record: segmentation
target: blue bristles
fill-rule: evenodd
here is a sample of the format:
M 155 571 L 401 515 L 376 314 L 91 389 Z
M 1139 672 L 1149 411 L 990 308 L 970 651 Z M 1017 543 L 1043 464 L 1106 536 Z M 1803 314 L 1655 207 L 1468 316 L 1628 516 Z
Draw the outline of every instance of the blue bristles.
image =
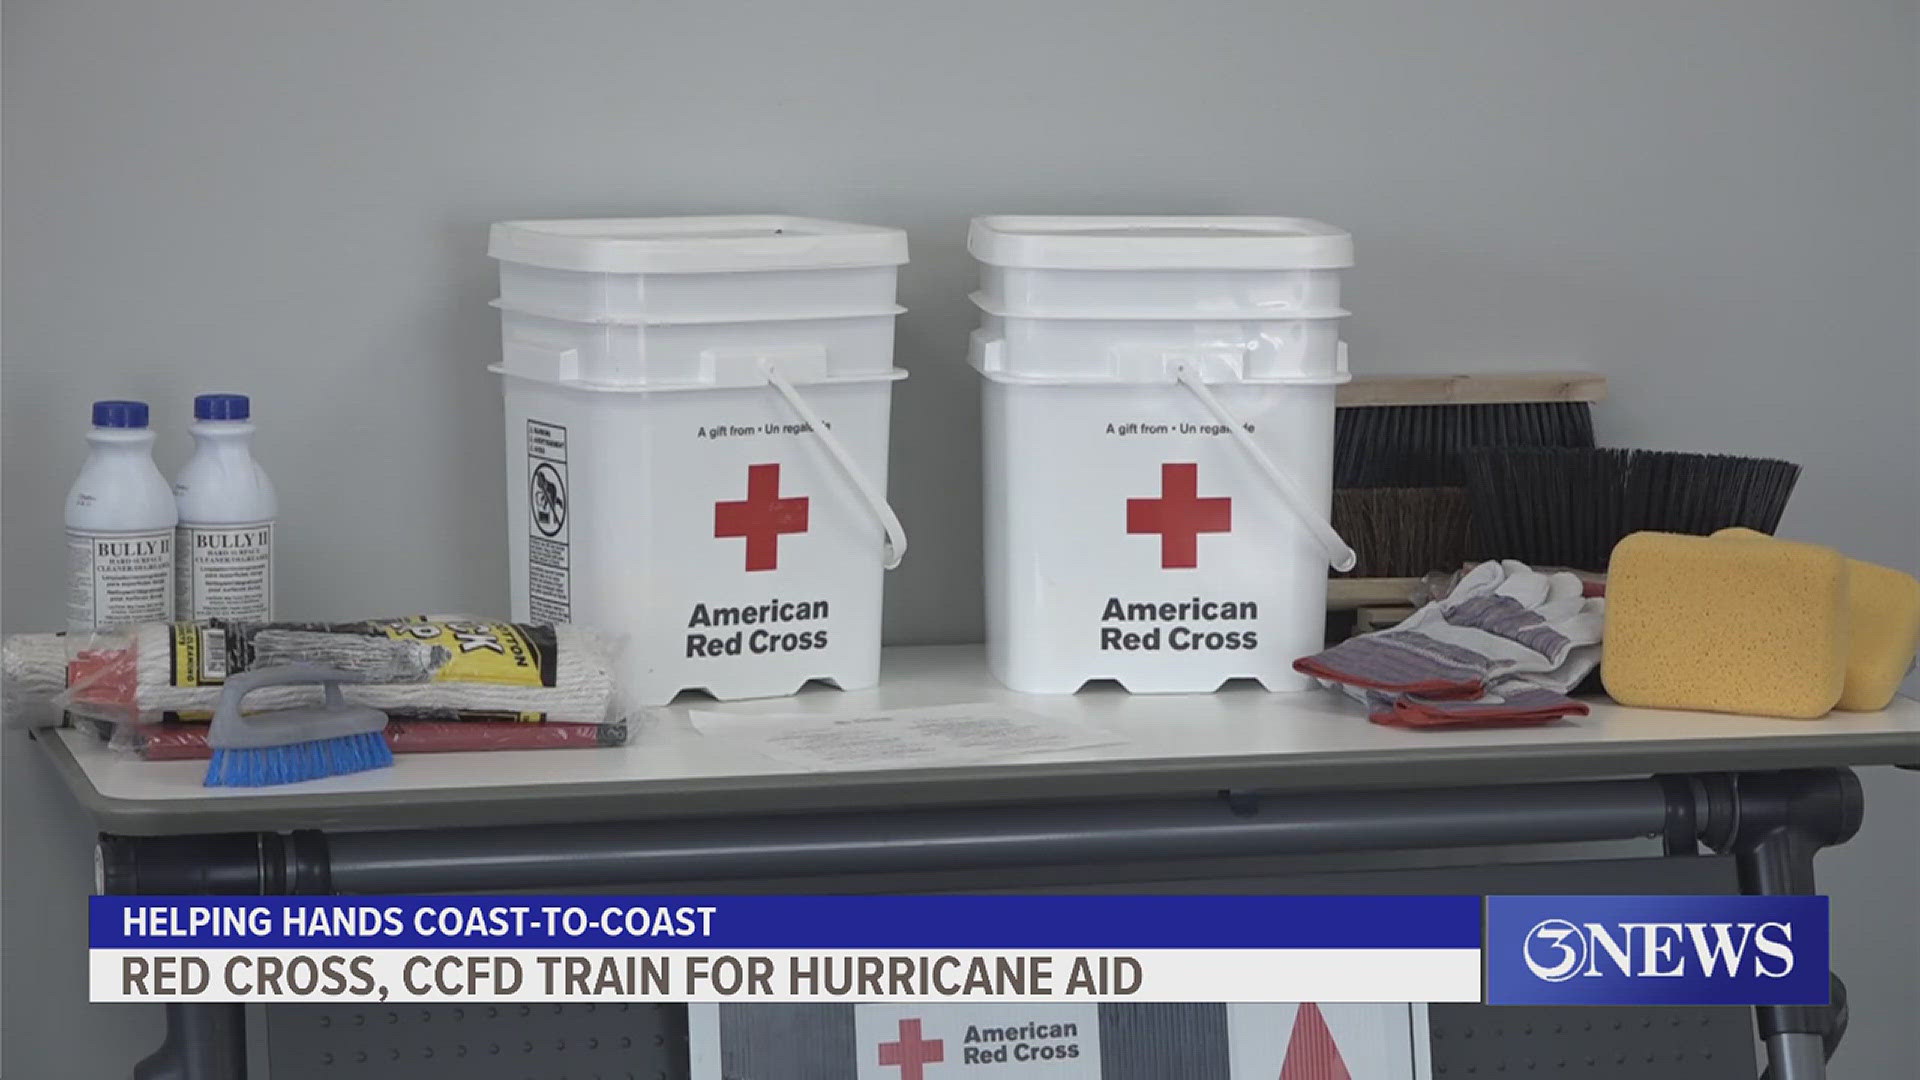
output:
M 390 766 L 394 763 L 393 754 L 381 731 L 273 747 L 249 749 L 214 749 L 210 759 L 203 786 L 264 787 L 352 773 Z

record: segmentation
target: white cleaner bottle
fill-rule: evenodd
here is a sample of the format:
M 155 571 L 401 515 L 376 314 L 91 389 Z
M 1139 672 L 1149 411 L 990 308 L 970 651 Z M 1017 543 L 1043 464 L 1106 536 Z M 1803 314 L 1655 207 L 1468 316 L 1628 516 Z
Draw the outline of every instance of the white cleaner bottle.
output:
M 251 454 L 250 398 L 237 394 L 205 394 L 194 398 L 194 452 L 172 486 L 178 509 L 177 559 L 177 617 L 183 620 L 227 619 L 253 621 L 271 621 L 274 607 L 274 537 L 277 502 L 273 486 Z
M 149 406 L 138 401 L 99 401 L 93 405 L 90 453 L 69 493 L 64 511 L 68 549 L 68 630 L 81 633 L 140 621 L 170 621 L 174 615 L 174 548 L 177 513 L 171 491 L 151 458 L 155 435 L 148 428 Z

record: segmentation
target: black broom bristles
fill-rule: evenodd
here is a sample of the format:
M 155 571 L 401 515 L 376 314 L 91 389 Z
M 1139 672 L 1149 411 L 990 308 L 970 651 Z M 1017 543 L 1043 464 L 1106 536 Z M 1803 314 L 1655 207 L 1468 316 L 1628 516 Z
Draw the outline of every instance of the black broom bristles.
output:
M 1462 455 L 1472 449 L 1511 446 L 1590 447 L 1594 445 L 1591 405 L 1586 402 L 1533 402 L 1496 404 L 1365 406 L 1341 408 L 1336 413 L 1334 468 L 1335 488 L 1461 486 L 1466 478 Z
M 1773 533 L 1800 473 L 1800 466 L 1780 460 L 1642 450 L 1506 447 L 1471 451 L 1463 455 L 1471 528 L 1471 552 L 1474 559 L 1510 558 L 1534 565 L 1605 571 L 1613 546 L 1628 533 L 1647 530 L 1703 535 L 1733 525 Z
M 1456 487 L 1430 487 L 1422 488 L 1364 488 L 1334 491 L 1331 518 L 1336 532 L 1354 548 L 1359 560 L 1347 576 L 1364 577 L 1420 577 L 1435 569 L 1456 569 L 1467 560 L 1469 534 L 1466 490 Z

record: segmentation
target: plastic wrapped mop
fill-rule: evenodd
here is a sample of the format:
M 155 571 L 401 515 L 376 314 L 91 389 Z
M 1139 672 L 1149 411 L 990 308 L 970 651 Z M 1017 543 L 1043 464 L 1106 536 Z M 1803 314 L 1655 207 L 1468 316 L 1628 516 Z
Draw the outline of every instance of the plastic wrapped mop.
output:
M 8 709 L 28 723 L 54 722 L 61 710 L 74 717 L 132 727 L 210 717 L 227 678 L 240 672 L 291 663 L 318 664 L 364 677 L 365 681 L 343 688 L 347 699 L 410 720 L 551 722 L 569 724 L 623 723 L 627 714 L 612 674 L 618 643 L 604 635 L 567 625 L 541 626 L 477 619 L 406 618 L 342 624 L 209 622 L 140 624 L 87 635 L 14 635 L 6 640 L 4 654 Z M 247 697 L 248 713 L 313 705 L 321 699 L 319 687 L 290 685 L 262 689 Z

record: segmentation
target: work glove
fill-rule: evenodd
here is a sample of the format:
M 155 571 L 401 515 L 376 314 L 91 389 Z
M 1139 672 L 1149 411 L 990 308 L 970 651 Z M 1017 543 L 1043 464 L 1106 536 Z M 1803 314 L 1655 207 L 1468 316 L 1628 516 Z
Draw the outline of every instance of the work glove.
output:
M 1550 722 L 1571 715 L 1585 715 L 1590 711 L 1586 705 L 1560 692 L 1515 678 L 1495 680 L 1480 696 L 1472 698 L 1431 699 L 1413 695 L 1401 695 L 1393 699 L 1388 709 L 1370 709 L 1368 718 L 1377 724 L 1409 728 L 1469 728 L 1526 726 Z
M 1369 719 L 1379 725 L 1406 728 L 1476 728 L 1528 726 L 1550 722 L 1571 715 L 1587 715 L 1588 706 L 1557 690 L 1516 678 L 1497 679 L 1479 695 L 1468 697 L 1433 697 L 1411 694 L 1396 694 L 1346 684 L 1326 683 L 1365 705 Z
M 1350 639 L 1322 652 L 1294 661 L 1296 671 L 1343 686 L 1434 700 L 1477 698 L 1511 681 L 1565 693 L 1589 673 L 1597 660 L 1604 619 L 1604 599 L 1584 596 L 1584 584 L 1572 573 L 1542 574 L 1514 560 L 1484 562 L 1469 572 L 1446 598 L 1427 604 L 1395 627 Z

